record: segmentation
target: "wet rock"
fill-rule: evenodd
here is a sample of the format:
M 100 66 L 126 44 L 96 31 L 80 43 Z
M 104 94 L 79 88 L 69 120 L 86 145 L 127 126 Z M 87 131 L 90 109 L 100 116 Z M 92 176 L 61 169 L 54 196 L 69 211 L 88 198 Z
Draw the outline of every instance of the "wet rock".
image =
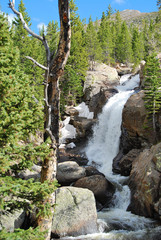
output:
M 120 174 L 121 169 L 120 168 L 119 163 L 123 156 L 124 156 L 122 151 L 119 151 L 119 152 L 115 158 L 113 160 L 112 169 L 114 173 Z
M 75 236 L 88 234 L 97 232 L 97 215 L 95 201 L 93 193 L 87 189 L 84 189 L 72 187 L 63 187 L 56 190 L 56 200 L 57 204 L 55 208 L 55 210 L 52 227 L 52 232 L 54 235 L 63 236 Z
M 71 118 L 70 123 L 71 124 L 75 127 L 76 131 L 76 139 L 75 141 L 77 142 L 83 140 L 81 139 L 86 139 L 88 137 L 92 134 L 92 128 L 94 123 L 95 125 L 96 121 L 95 119 L 89 119 L 77 116 L 73 117 L 75 118 Z
M 142 152 L 138 156 L 133 163 L 132 170 L 130 176 L 129 182 L 129 186 L 131 190 L 131 202 L 128 208 L 130 211 L 136 214 L 141 215 L 148 217 L 151 217 L 156 218 L 161 220 L 161 170 L 160 172 L 161 166 L 161 143 L 160 143 L 148 149 L 146 149 Z
M 68 184 L 73 182 L 85 176 L 86 175 L 85 170 L 85 168 L 79 166 L 76 162 L 72 161 L 66 161 L 68 162 L 63 162 L 58 164 L 57 174 L 57 178 L 58 182 L 64 184 Z
M 86 172 L 86 176 L 99 175 L 101 175 L 105 177 L 105 175 L 97 170 L 96 168 L 92 166 L 89 166 L 85 168 Z
M 115 191 L 115 188 L 113 184 L 107 180 L 104 176 L 100 175 L 93 175 L 91 176 L 82 178 L 75 182 L 74 187 L 86 188 L 90 190 L 94 193 L 96 200 L 102 204 L 103 205 L 110 202 Z
M 125 156 L 123 156 L 119 162 L 120 172 L 121 175 L 125 176 L 129 176 L 132 168 L 132 164 L 136 157 L 140 154 L 141 150 L 137 149 L 132 149 L 132 150 L 128 152 Z

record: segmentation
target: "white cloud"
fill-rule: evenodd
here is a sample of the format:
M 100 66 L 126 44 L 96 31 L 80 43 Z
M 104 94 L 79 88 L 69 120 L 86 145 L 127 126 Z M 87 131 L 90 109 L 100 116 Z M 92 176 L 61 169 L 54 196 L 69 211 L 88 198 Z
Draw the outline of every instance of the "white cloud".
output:
M 125 0 L 114 0 L 114 2 L 120 4 L 125 3 Z
M 44 30 L 46 31 L 47 29 L 47 25 L 44 24 L 46 23 L 42 23 L 42 22 L 38 24 L 37 27 L 40 31 L 44 26 Z

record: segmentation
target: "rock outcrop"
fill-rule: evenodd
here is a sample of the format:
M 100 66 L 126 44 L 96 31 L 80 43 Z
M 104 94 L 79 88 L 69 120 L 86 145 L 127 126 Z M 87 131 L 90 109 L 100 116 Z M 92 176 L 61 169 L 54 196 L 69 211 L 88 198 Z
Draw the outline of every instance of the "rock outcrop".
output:
M 133 164 L 131 173 L 130 175 L 129 184 L 131 191 L 131 203 L 127 209 L 136 214 L 154 218 L 159 219 L 161 220 L 161 143 L 160 143 L 148 149 L 146 149 L 142 152 L 140 154 L 135 160 Z
M 75 236 L 88 234 L 92 233 L 97 232 L 97 215 L 95 201 L 93 193 L 87 189 L 84 189 L 72 187 L 63 187 L 56 190 L 56 205 L 55 210 L 52 227 L 52 234 L 59 236 Z
M 100 113 L 102 109 L 102 107 L 105 103 L 109 97 L 110 97 L 118 91 L 113 87 L 119 84 L 119 77 L 117 72 L 115 68 L 110 67 L 102 63 L 95 63 L 95 65 L 93 71 L 87 71 L 87 75 L 86 80 L 84 86 L 84 100 L 89 107 L 90 111 L 94 113 L 94 117 L 96 117 L 98 113 Z
M 156 137 L 153 130 L 152 126 L 152 122 L 149 122 L 147 118 L 147 111 L 145 107 L 143 97 L 144 99 L 144 91 L 140 91 L 130 97 L 124 107 L 123 111 L 122 130 L 121 143 L 121 147 L 125 153 L 134 148 L 140 148 L 154 144 L 155 144 L 156 140 Z M 158 121 L 158 130 L 157 132 L 158 136 L 160 135 L 161 127 L 160 123 Z

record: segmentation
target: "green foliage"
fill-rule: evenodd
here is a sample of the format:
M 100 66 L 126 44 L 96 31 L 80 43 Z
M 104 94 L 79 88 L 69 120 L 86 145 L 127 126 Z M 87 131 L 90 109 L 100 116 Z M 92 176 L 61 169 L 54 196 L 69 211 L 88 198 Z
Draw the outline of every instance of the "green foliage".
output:
M 0 240 L 32 240 L 30 239 L 35 240 L 44 240 L 45 236 L 45 232 L 41 232 L 39 228 L 34 228 L 36 229 L 30 228 L 27 230 L 19 229 L 15 229 L 15 231 L 10 233 L 9 233 L 5 230 L 0 231 Z
M 91 69 L 93 69 L 93 66 L 95 61 L 100 59 L 101 57 L 100 52 L 101 54 L 101 49 L 100 44 L 97 37 L 97 33 L 93 22 L 91 16 L 89 19 L 89 23 L 88 23 L 85 36 L 86 46 L 87 51 L 89 60 L 91 63 Z
M 41 183 L 32 179 L 28 180 L 23 180 L 18 177 L 18 173 L 22 170 L 32 167 L 33 163 L 36 163 L 37 159 L 41 161 L 48 157 L 51 150 L 49 145 L 45 143 L 39 145 L 30 140 L 30 136 L 35 134 L 37 130 L 41 130 L 43 127 L 43 111 L 41 102 L 36 99 L 35 94 L 35 88 L 32 81 L 20 68 L 18 64 L 19 62 L 19 51 L 17 47 L 15 47 L 9 29 L 8 23 L 3 14 L 0 14 L 0 45 L 1 49 L 0 54 L 0 150 L 0 209 L 4 212 L 22 208 L 26 210 L 31 210 L 36 206 L 39 210 L 39 214 L 47 216 L 50 214 L 50 208 L 49 204 L 43 204 L 43 200 L 56 190 L 57 185 L 57 181 Z M 21 239 L 25 231 L 17 229 L 15 233 L 7 233 L 4 231 L 1 232 L 1 239 Z M 30 228 L 25 235 L 26 239 L 43 239 L 43 235 L 36 230 L 35 229 L 32 233 Z
M 117 52 L 119 61 L 125 63 L 132 62 L 132 51 L 131 38 L 126 22 L 124 21 L 121 26 L 120 35 L 119 33 L 118 38 L 117 45 L 118 43 L 118 48 Z
M 53 22 L 55 21 L 51 21 L 51 23 L 50 21 L 47 27 L 47 31 L 46 38 L 48 42 L 51 53 L 52 52 L 56 53 L 57 48 L 58 46 L 59 34 L 58 30 L 59 30 L 58 26 L 58 22 L 57 21 Z
M 39 215 L 44 216 L 48 216 L 51 214 L 50 210 L 50 206 L 47 204 L 43 204 L 43 200 L 49 197 L 49 195 L 55 191 L 57 186 L 58 186 L 57 181 L 50 182 L 46 181 L 44 183 L 36 182 L 32 179 L 26 180 L 22 180 L 22 179 L 9 176 L 1 176 L 0 179 L 0 186 L 1 184 L 0 193 L 0 204 L 1 210 L 5 211 L 9 211 L 11 212 L 15 210 L 15 209 L 19 209 L 32 210 L 36 207 L 35 206 L 39 209 Z
M 98 31 L 98 37 L 99 41 L 102 51 L 102 61 L 105 63 L 110 64 L 112 61 L 113 44 L 112 37 L 112 33 L 111 22 L 107 16 L 106 18 L 104 11 L 102 15 L 100 27 Z M 111 12 L 107 13 L 110 14 L 110 13 Z
M 85 45 L 84 26 L 78 14 L 77 13 L 77 8 L 75 4 L 75 1 L 71 0 L 70 3 L 70 14 L 72 30 L 71 45 L 71 49 L 69 58 L 65 68 L 64 75 L 60 82 L 61 92 L 61 108 L 63 111 L 64 105 L 69 104 L 75 104 L 80 101 L 81 96 L 82 98 L 83 92 L 83 84 L 85 80 L 86 73 L 88 66 L 87 52 L 86 51 Z
M 161 8 L 161 0 L 157 0 L 157 5 L 160 10 Z
M 44 65 L 45 65 L 44 59 L 45 53 L 45 51 L 43 47 L 42 49 L 42 44 L 39 40 L 29 36 L 28 32 L 25 30 L 19 18 L 15 18 L 13 30 L 13 37 L 14 45 L 17 46 L 20 52 L 19 59 L 19 63 L 21 70 L 23 70 L 29 77 L 31 81 L 33 81 L 36 88 L 37 92 L 35 95 L 40 101 L 39 96 L 42 96 L 43 92 L 43 87 L 42 85 L 44 77 L 43 76 L 44 70 L 36 66 L 30 60 L 26 59 L 26 56 L 30 56 L 38 62 Z M 18 10 L 22 13 L 23 16 L 25 21 L 30 28 L 31 24 L 31 20 L 26 10 L 23 0 L 21 0 L 19 6 Z
M 149 118 L 153 120 L 153 129 L 155 130 L 156 119 L 156 115 L 157 113 L 161 108 L 161 83 L 160 72 L 161 72 L 160 68 L 160 64 L 158 59 L 154 53 L 147 58 L 147 60 L 144 72 L 145 81 L 144 85 L 146 86 L 144 87 L 145 93 L 145 105 L 147 109 Z

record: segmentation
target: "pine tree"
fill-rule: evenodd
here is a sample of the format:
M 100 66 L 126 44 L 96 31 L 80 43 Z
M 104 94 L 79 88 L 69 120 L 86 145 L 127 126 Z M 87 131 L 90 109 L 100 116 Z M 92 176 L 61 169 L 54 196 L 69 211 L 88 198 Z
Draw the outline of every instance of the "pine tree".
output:
M 61 106 L 62 110 L 65 104 L 75 104 L 79 101 L 83 94 L 83 87 L 88 66 L 88 62 L 87 53 L 85 47 L 84 26 L 80 19 L 79 14 L 78 16 L 77 9 L 78 9 L 76 6 L 75 1 L 71 0 L 70 3 L 70 14 L 72 29 L 71 47 L 70 56 L 68 60 L 67 64 L 65 68 L 64 76 L 61 83 Z
M 119 53 L 120 55 L 119 50 L 120 39 L 121 29 L 122 22 L 121 18 L 120 13 L 118 10 L 116 13 L 115 24 L 115 28 L 113 28 L 113 32 L 114 46 L 113 54 L 115 59 L 115 62 L 119 61 Z
M 157 5 L 160 10 L 161 8 L 161 0 L 157 0 Z
M 121 31 L 119 37 L 118 48 L 119 46 L 118 53 L 119 53 L 118 58 L 120 62 L 127 63 L 132 61 L 132 53 L 131 38 L 126 22 L 124 21 L 121 26 Z
M 149 118 L 152 119 L 153 123 L 153 129 L 156 134 L 156 116 L 157 112 L 161 109 L 161 91 L 160 93 L 161 86 L 161 82 L 160 71 L 161 73 L 159 60 L 154 53 L 153 55 L 148 56 L 147 61 L 145 67 L 144 73 L 145 81 L 144 85 L 146 86 L 144 87 L 145 93 L 145 105 L 147 109 Z
M 47 29 L 46 38 L 48 42 L 49 46 L 51 52 L 56 53 L 56 51 L 58 46 L 59 36 L 59 32 L 58 23 L 57 21 L 53 22 L 55 21 L 50 21 L 48 24 Z
M 34 39 L 28 35 L 27 31 L 24 28 L 19 18 L 15 18 L 14 23 L 14 33 L 13 37 L 14 43 L 18 48 L 20 52 L 20 60 L 21 68 L 29 77 L 34 83 L 34 84 L 37 88 L 37 92 L 36 97 L 40 96 L 42 92 L 42 88 L 41 84 L 43 81 L 43 70 L 33 64 L 32 65 L 30 60 L 26 59 L 26 55 L 38 60 L 39 63 L 44 64 L 43 58 L 44 60 L 45 53 L 46 52 L 42 51 L 42 46 L 37 39 Z M 25 21 L 30 28 L 31 24 L 31 20 L 26 10 L 23 0 L 21 0 L 18 8 L 19 12 L 21 12 L 23 16 Z
M 112 33 L 111 28 L 111 22 L 109 18 L 105 16 L 105 14 L 103 11 L 102 15 L 100 27 L 98 33 L 98 37 L 102 51 L 102 55 L 101 58 L 104 63 L 110 64 L 112 61 L 113 43 Z
M 20 19 L 19 18 L 15 18 L 14 23 L 15 27 L 14 41 L 15 45 L 19 48 L 20 52 L 20 62 L 22 63 L 21 67 L 27 72 L 28 67 L 29 69 L 29 64 L 26 63 L 25 55 L 26 56 L 28 56 L 29 52 L 31 48 L 31 40 L 23 26 Z M 21 12 L 24 18 L 24 19 L 28 26 L 31 26 L 31 20 L 26 11 L 25 4 L 24 6 L 23 0 L 21 0 L 18 8 L 19 12 Z
M 144 44 L 142 36 L 139 32 L 139 29 L 136 27 L 134 27 L 132 35 L 132 44 L 133 56 L 133 60 L 135 64 L 137 64 L 141 61 L 140 60 L 144 59 Z
M 110 4 L 108 6 L 108 10 L 106 12 L 107 18 L 110 19 L 112 14 L 114 13 L 114 12 Z
M 93 70 L 94 65 L 95 61 L 100 59 L 101 57 L 101 53 L 100 55 L 101 50 L 99 41 L 97 37 L 97 33 L 91 17 L 89 19 L 89 23 L 88 23 L 85 36 L 86 40 L 86 47 L 88 55 L 89 60 L 91 65 L 91 70 Z
M 0 119 L 0 199 L 0 207 L 3 212 L 10 211 L 21 208 L 28 210 L 37 205 L 43 212 L 44 208 L 41 203 L 44 197 L 52 192 L 54 185 L 50 186 L 47 182 L 42 185 L 38 182 L 34 182 L 33 180 L 23 180 L 18 178 L 17 175 L 19 171 L 31 167 L 36 161 L 39 156 L 42 161 L 49 153 L 49 149 L 46 143 L 36 147 L 30 140 L 30 134 L 34 134 L 38 129 L 42 129 L 42 121 L 43 117 L 41 104 L 35 101 L 34 95 L 35 91 L 27 75 L 24 74 L 17 64 L 19 57 L 19 52 L 17 47 L 15 47 L 10 35 L 8 23 L 4 15 L 0 14 L 0 61 Z M 4 231 L 1 232 L 0 235 L 4 237 L 3 239 L 15 239 L 15 235 L 19 239 L 22 234 L 18 229 L 16 233 L 10 234 Z M 35 237 L 42 239 L 42 233 L 38 234 L 37 230 L 34 231 L 28 230 L 26 237 L 36 239 Z

